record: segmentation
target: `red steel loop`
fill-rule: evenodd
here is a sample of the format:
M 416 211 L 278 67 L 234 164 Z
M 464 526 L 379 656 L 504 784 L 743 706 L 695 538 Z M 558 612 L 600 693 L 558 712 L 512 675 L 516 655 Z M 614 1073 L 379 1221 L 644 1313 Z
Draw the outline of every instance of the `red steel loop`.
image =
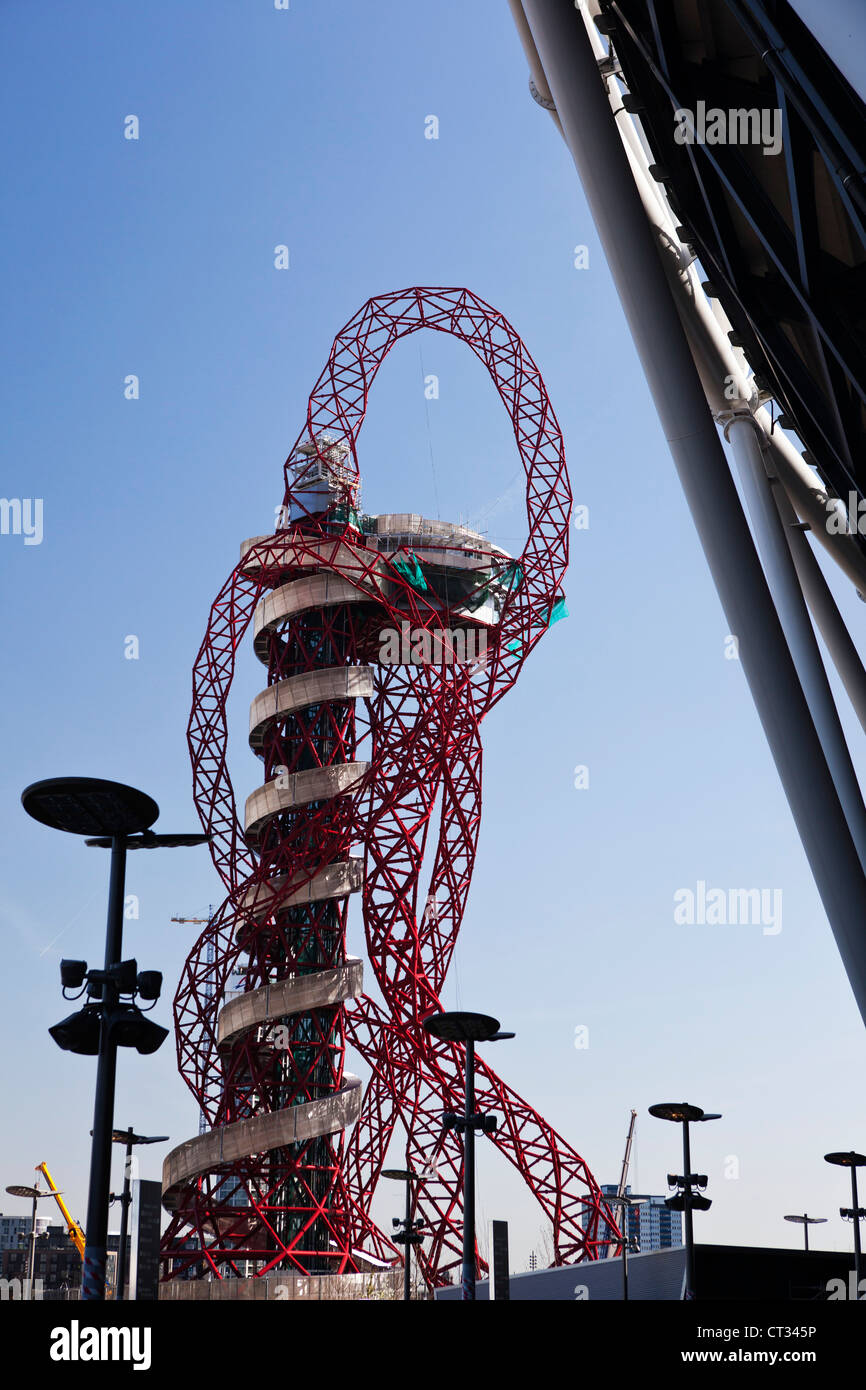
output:
M 207 1265 L 217 1278 L 251 1269 L 256 1278 L 276 1268 L 349 1273 L 403 1258 L 369 1214 L 376 1184 L 397 1126 L 407 1135 L 406 1162 L 430 1177 L 416 1188 L 414 1216 L 426 1222 L 417 1261 L 429 1285 L 443 1283 L 460 1260 L 462 1148 L 455 1131 L 442 1132 L 441 1114 L 462 1104 L 462 1049 L 429 1038 L 421 1023 L 437 1009 L 466 905 L 481 817 L 481 721 L 511 685 L 552 618 L 566 568 L 571 497 L 561 434 L 538 369 L 514 329 L 498 311 L 465 289 L 412 288 L 370 299 L 339 333 L 309 400 L 306 425 L 287 458 L 282 515 L 275 534 L 251 542 L 217 597 L 194 668 L 189 740 L 196 805 L 228 896 L 186 961 L 175 1000 L 179 1068 L 215 1133 L 301 1105 L 298 1115 L 317 1115 L 345 1100 L 352 1082 L 342 1065 L 347 1042 L 371 1071 L 352 1125 L 213 1165 L 173 1194 L 173 1219 L 163 1245 L 167 1278 Z M 358 440 L 375 374 L 396 342 L 424 328 L 458 337 L 483 361 L 509 415 L 526 476 L 527 540 L 517 560 L 465 532 L 481 578 L 475 590 L 444 597 L 412 575 L 404 548 L 390 552 L 372 541 L 359 516 Z M 294 680 L 347 670 L 365 694 L 322 698 L 285 718 L 267 717 L 261 737 L 266 783 L 277 767 L 343 778 L 339 793 L 271 819 L 256 844 L 240 822 L 228 767 L 227 703 L 239 645 L 263 600 L 311 576 L 333 578 L 341 596 L 256 638 L 276 697 Z M 556 1263 L 592 1258 L 617 1226 L 596 1182 L 578 1153 L 479 1058 L 476 1083 L 479 1107 L 501 1116 L 493 1142 L 524 1177 L 551 1223 Z M 220 1016 L 235 968 L 248 956 L 244 991 L 262 993 L 290 980 L 346 980 L 353 969 L 344 950 L 347 896 L 315 897 L 323 874 L 344 872 L 350 848 L 364 860 L 362 901 L 367 954 L 385 1005 L 356 990 L 284 1018 L 293 1039 L 286 1056 L 277 1056 L 266 1027 L 220 1039 Z M 485 660 L 378 662 L 375 634 L 406 627 L 434 641 L 455 629 L 485 633 Z M 493 594 L 496 619 L 472 617 Z M 456 543 L 442 539 L 443 566 Z M 266 917 L 256 894 L 269 893 Z M 307 891 L 310 906 L 292 906 Z

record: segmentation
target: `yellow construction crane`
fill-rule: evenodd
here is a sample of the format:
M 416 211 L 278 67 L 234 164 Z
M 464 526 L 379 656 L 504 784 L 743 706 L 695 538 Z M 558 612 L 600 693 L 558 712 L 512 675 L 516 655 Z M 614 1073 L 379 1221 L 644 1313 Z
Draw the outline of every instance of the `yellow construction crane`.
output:
M 46 1163 L 42 1162 L 35 1171 L 43 1173 L 50 1190 L 53 1194 L 67 1225 L 69 1236 L 75 1245 L 82 1262 L 84 1261 L 85 1247 L 85 1236 L 80 1224 L 75 1221 L 65 1204 L 47 1167 Z
M 85 1257 L 85 1234 L 79 1223 L 72 1217 L 45 1163 L 36 1166 L 36 1171 L 42 1173 L 59 1207 L 67 1226 L 68 1235 L 73 1242 L 83 1265 Z M 109 1280 L 105 1282 L 105 1295 L 106 1299 L 114 1298 L 114 1290 Z

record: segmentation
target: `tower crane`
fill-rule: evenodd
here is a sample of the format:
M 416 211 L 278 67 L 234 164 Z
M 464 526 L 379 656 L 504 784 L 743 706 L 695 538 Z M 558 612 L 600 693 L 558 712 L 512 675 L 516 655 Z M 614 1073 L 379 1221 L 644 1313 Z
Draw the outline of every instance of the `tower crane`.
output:
M 620 1178 L 617 1190 L 617 1197 L 622 1197 L 625 1193 L 630 1162 L 637 1111 L 633 1108 L 630 1113 L 630 1121 Z
M 628 1240 L 628 1212 L 626 1204 L 623 1200 L 626 1192 L 627 1180 L 637 1114 L 636 1110 L 632 1109 L 630 1113 L 630 1120 L 620 1177 L 616 1194 L 611 1200 L 610 1206 L 619 1206 L 621 1214 L 621 1226 L 623 1238 Z M 613 1244 L 609 1248 L 609 1254 L 613 1254 Z

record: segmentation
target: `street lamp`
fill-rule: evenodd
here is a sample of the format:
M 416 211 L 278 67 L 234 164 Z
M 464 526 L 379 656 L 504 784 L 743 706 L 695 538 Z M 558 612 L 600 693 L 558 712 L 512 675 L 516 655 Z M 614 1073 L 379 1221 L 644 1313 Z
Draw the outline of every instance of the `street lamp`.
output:
M 443 1129 L 457 1129 L 464 1134 L 464 1187 L 463 1222 L 462 1301 L 475 1301 L 475 1129 L 488 1134 L 495 1133 L 498 1118 L 492 1114 L 475 1114 L 474 1076 L 475 1066 L 475 1043 L 514 1038 L 514 1032 L 501 1032 L 499 1021 L 490 1016 L 471 1012 L 451 1011 L 437 1013 L 424 1020 L 423 1025 L 426 1032 L 439 1040 L 465 1044 L 465 1099 L 463 1115 L 447 1111 L 443 1116 Z
M 402 1221 L 398 1218 L 393 1218 L 393 1225 L 403 1229 L 393 1236 L 394 1243 L 404 1245 L 404 1301 L 411 1301 L 411 1247 L 422 1243 L 424 1239 L 422 1229 L 425 1223 L 421 1221 L 411 1221 L 412 1199 L 412 1184 L 426 1182 L 426 1175 L 420 1174 L 408 1169 L 389 1169 L 382 1172 L 382 1176 L 387 1179 L 405 1182 L 406 1193 L 405 1204 L 405 1217 Z
M 804 1231 L 804 1248 L 807 1253 L 809 1249 L 808 1227 L 812 1224 L 825 1224 L 828 1219 L 811 1217 L 805 1214 L 785 1215 L 784 1219 L 789 1222 L 802 1224 Z
M 155 1052 L 168 1033 L 144 1017 L 133 1001 L 135 995 L 157 1001 L 162 977 L 156 970 L 138 973 L 135 961 L 122 961 L 122 939 L 126 849 L 154 848 L 205 843 L 208 835 L 155 835 L 150 828 L 160 813 L 157 803 L 145 793 L 126 785 L 98 778 L 52 778 L 27 786 L 20 800 L 30 817 L 54 829 L 90 837 L 86 844 L 111 849 L 110 875 L 104 970 L 87 972 L 86 961 L 61 962 L 62 988 L 87 989 L 88 997 L 96 1000 L 49 1030 L 61 1049 L 98 1056 L 82 1296 L 86 1300 L 104 1300 L 111 1153 L 117 1046 L 135 1046 L 140 1053 Z
M 689 1128 L 690 1123 L 705 1122 L 722 1118 L 719 1113 L 706 1113 L 699 1107 L 684 1103 L 659 1103 L 649 1107 L 649 1113 L 654 1117 L 682 1124 L 683 1130 L 683 1155 L 684 1173 L 682 1177 L 674 1174 L 668 1176 L 669 1185 L 678 1189 L 676 1195 L 665 1200 L 665 1205 L 672 1210 L 682 1210 L 684 1214 L 686 1265 L 686 1279 L 685 1298 L 690 1301 L 696 1298 L 695 1287 L 694 1243 L 692 1209 L 708 1210 L 711 1205 L 711 1200 L 693 1191 L 693 1187 L 706 1188 L 707 1176 L 691 1173 L 690 1137 Z
M 166 1142 L 170 1136 L 144 1136 L 135 1134 L 131 1126 L 128 1130 L 113 1130 L 111 1137 L 113 1142 L 125 1145 L 124 1183 L 122 1193 L 119 1197 L 110 1196 L 109 1201 L 119 1200 L 121 1204 L 121 1224 L 115 1290 L 115 1300 L 123 1300 L 126 1277 L 128 1218 L 128 1212 L 132 1199 L 130 1190 L 131 1180 L 131 1155 L 133 1145 Z
M 645 1202 L 647 1198 L 639 1197 L 633 1197 L 624 1193 L 616 1195 L 609 1200 L 609 1205 L 621 1207 L 622 1247 L 623 1291 L 623 1301 L 629 1301 L 628 1282 L 628 1250 L 632 1238 L 629 1231 L 628 1211 L 632 1207 L 639 1206 Z
M 860 1221 L 866 1217 L 866 1209 L 858 1206 L 857 1168 L 866 1165 L 866 1156 L 855 1151 L 835 1152 L 824 1155 L 826 1162 L 839 1166 L 849 1167 L 851 1171 L 852 1195 L 852 1208 L 840 1208 L 840 1217 L 853 1221 L 854 1235 L 855 1281 L 859 1296 L 859 1288 L 861 1276 L 861 1254 Z
M 28 1299 L 32 1301 L 34 1297 L 36 1238 L 37 1203 L 40 1198 L 56 1196 L 53 1192 L 41 1190 L 37 1187 L 26 1185 L 10 1185 L 4 1190 L 11 1195 L 32 1200 L 32 1219 L 31 1223 L 29 1260 Z

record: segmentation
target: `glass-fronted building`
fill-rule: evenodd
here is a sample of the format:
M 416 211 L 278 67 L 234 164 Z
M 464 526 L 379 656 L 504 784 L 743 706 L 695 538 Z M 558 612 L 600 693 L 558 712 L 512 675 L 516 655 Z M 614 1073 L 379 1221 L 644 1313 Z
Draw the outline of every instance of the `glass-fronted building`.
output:
M 641 1253 L 683 1245 L 682 1228 L 682 1213 L 670 1210 L 665 1204 L 665 1196 L 634 1193 L 628 1185 L 625 1194 L 641 1203 L 626 1210 L 627 1234 L 635 1242 Z M 603 1184 L 600 1189 L 608 1201 L 617 1194 L 617 1184 Z M 618 1215 L 618 1209 L 614 1209 L 614 1216 Z M 602 1249 L 600 1253 L 603 1257 L 606 1252 Z

